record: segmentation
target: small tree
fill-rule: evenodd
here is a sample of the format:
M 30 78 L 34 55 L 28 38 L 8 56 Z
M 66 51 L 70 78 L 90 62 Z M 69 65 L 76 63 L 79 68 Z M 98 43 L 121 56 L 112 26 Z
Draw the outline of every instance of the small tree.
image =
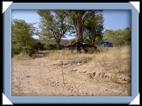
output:
M 12 26 L 12 55 L 22 53 L 27 54 L 31 54 L 33 51 L 34 39 L 32 38 L 33 32 L 33 28 L 32 24 L 29 24 L 27 23 L 23 20 L 17 20 L 17 19 L 13 21 Z

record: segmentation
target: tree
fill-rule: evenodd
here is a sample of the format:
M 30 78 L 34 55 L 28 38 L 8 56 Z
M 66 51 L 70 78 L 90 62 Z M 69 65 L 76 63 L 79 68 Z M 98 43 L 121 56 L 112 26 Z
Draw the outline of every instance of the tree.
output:
M 88 13 L 86 12 L 88 11 L 82 10 L 69 10 L 71 11 L 67 11 L 68 16 L 70 23 L 72 23 L 74 26 L 76 33 L 78 43 L 79 42 L 83 42 L 83 38 L 84 24 L 86 18 Z
M 42 32 L 41 30 L 41 35 L 46 36 L 48 40 L 50 40 L 54 39 L 56 41 L 56 45 L 59 50 L 60 47 L 60 43 L 61 39 L 64 35 L 68 29 L 68 25 L 67 22 L 66 14 L 64 10 L 39 10 L 38 13 L 41 17 L 41 26 Z
M 101 33 L 103 29 L 103 19 L 101 15 L 100 14 L 96 14 L 100 12 L 99 10 L 71 10 L 67 12 L 68 14 L 68 15 L 70 22 L 71 23 L 73 24 L 76 32 L 77 40 L 79 42 L 83 42 L 84 40 L 83 36 L 85 31 L 86 36 L 84 37 L 89 37 L 89 39 L 94 40 L 91 42 L 95 42 L 95 37 L 100 34 L 101 34 Z
M 13 21 L 12 26 L 12 55 L 22 53 L 27 54 L 31 54 L 33 52 L 33 48 L 32 48 L 34 44 L 34 39 L 32 37 L 33 33 L 33 29 L 34 29 L 32 24 L 29 24 L 27 23 L 23 20 L 17 20 L 17 19 Z
M 103 19 L 102 14 L 98 14 L 101 12 L 99 11 L 93 11 L 91 16 L 86 19 L 84 27 L 85 27 L 85 33 L 84 31 L 85 35 L 84 33 L 86 39 L 90 44 L 95 46 L 96 39 L 99 43 L 99 41 L 102 41 L 102 37 L 103 25 Z
M 131 40 L 131 32 L 130 28 L 126 28 L 122 30 L 106 30 L 104 33 L 104 38 L 102 38 L 106 41 L 112 42 L 114 44 L 112 45 L 118 46 L 125 45 L 129 45 Z

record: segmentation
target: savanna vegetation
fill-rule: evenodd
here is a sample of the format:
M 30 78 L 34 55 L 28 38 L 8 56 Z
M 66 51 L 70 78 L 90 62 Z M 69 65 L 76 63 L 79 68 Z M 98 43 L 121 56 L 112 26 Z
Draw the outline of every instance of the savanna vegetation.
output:
M 41 22 L 40 25 L 41 31 L 37 31 L 37 29 L 33 27 L 33 24 L 29 24 L 27 23 L 23 20 L 19 20 L 17 19 L 12 22 L 12 56 L 16 54 L 20 54 L 20 53 L 24 54 L 28 54 L 30 56 L 39 50 L 57 50 L 62 49 L 66 46 L 65 45 L 61 45 L 61 41 L 63 37 L 64 38 L 66 33 L 68 33 L 68 36 L 75 36 L 75 39 L 73 39 L 69 40 L 69 44 L 73 44 L 75 42 L 86 43 L 95 46 L 96 43 L 101 42 L 110 42 L 115 46 L 117 46 L 130 45 L 131 37 L 131 32 L 130 28 L 128 28 L 121 30 L 109 30 L 109 29 L 104 31 L 103 24 L 103 17 L 101 13 L 103 11 L 97 10 L 92 11 L 90 10 L 42 10 L 38 10 L 37 12 L 41 18 Z M 39 36 L 39 39 L 35 39 L 31 36 L 35 35 Z M 51 42 L 54 41 L 54 43 Z
M 131 73 L 130 60 L 130 56 L 131 32 L 130 28 L 127 28 L 119 30 L 104 29 L 104 21 L 102 13 L 102 10 L 38 10 L 37 13 L 40 17 L 40 30 L 35 28 L 34 24 L 30 24 L 22 20 L 17 19 L 13 20 L 12 25 L 12 70 L 12 95 L 17 96 L 130 96 Z M 104 42 L 109 42 L 114 45 L 110 47 L 97 46 L 96 43 L 102 43 Z M 75 39 L 67 39 L 65 43 L 64 38 L 68 36 L 75 36 Z M 34 35 L 38 36 L 38 40 L 33 37 Z M 83 49 L 87 52 L 82 52 L 82 47 L 86 47 Z M 73 53 L 69 47 L 73 47 Z M 80 50 L 80 52 L 74 52 L 75 51 Z M 27 58 L 22 58 L 25 56 Z

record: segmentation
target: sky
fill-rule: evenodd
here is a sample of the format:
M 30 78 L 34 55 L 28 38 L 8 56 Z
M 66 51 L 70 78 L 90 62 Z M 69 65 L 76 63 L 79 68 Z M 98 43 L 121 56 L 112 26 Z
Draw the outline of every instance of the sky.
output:
M 127 27 L 130 27 L 131 25 L 131 16 L 130 11 L 123 10 L 119 11 L 121 10 L 106 10 L 108 11 L 103 11 L 103 14 L 102 12 L 104 19 L 104 29 L 110 29 L 114 30 L 123 29 Z
M 124 10 L 104 10 L 102 13 L 104 20 L 104 32 L 107 29 L 117 30 L 119 29 L 123 29 L 127 27 L 130 27 L 131 25 L 131 16 L 130 11 Z M 20 19 L 24 20 L 28 23 L 36 23 L 33 25 L 37 28 L 39 28 L 40 18 L 41 17 L 37 14 L 36 10 L 16 10 L 12 11 L 12 19 Z M 69 36 L 68 38 L 75 38 L 70 36 Z

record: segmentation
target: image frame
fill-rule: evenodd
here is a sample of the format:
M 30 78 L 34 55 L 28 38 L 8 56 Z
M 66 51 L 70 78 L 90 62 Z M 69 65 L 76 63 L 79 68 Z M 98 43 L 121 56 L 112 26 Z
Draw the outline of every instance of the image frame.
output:
M 139 45 L 138 47 L 139 41 L 139 25 L 138 27 L 139 21 L 139 11 L 131 4 L 133 3 L 10 3 L 8 7 L 3 12 L 4 18 L 3 16 L 4 22 L 3 21 L 4 35 L 4 62 L 4 70 L 3 74 L 4 78 L 3 80 L 4 86 L 3 91 L 4 89 L 3 95 L 4 95 L 10 100 L 12 104 L 61 104 L 59 103 L 64 104 L 69 103 L 74 104 L 72 103 L 79 104 L 106 104 L 130 104 L 139 93 L 139 80 L 138 82 L 139 76 L 138 62 L 139 56 L 138 52 L 139 50 Z M 131 96 L 12 96 L 11 93 L 11 18 L 11 14 L 13 10 L 18 10 L 16 9 L 20 10 L 49 9 L 90 9 L 109 10 L 130 10 L 131 12 L 131 32 L 132 30 L 131 37 Z

